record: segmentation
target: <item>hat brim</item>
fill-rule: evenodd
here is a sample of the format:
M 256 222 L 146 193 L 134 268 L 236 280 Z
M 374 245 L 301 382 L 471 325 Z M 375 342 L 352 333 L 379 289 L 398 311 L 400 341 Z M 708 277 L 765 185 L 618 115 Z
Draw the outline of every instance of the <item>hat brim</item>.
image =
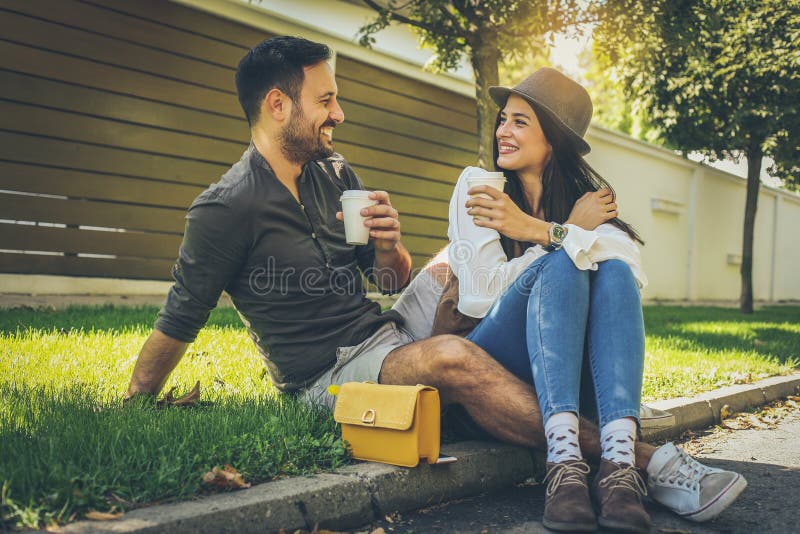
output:
M 578 152 L 582 157 L 591 151 L 590 145 L 576 132 L 568 126 L 548 107 L 531 96 L 511 88 L 499 86 L 489 86 L 489 93 L 494 102 L 501 108 L 505 105 L 509 95 L 514 94 L 519 96 L 535 107 L 535 111 L 541 111 L 545 113 L 561 127 L 575 145 Z

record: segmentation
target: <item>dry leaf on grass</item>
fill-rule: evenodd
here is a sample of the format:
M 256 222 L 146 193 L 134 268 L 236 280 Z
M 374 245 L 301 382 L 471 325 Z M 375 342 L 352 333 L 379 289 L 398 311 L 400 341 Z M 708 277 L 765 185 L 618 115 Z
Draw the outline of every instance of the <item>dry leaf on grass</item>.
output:
M 229 465 L 225 465 L 222 469 L 215 467 L 210 471 L 204 474 L 202 478 L 204 483 L 222 489 L 237 489 L 248 488 L 252 485 L 246 482 L 238 471 Z
M 118 519 L 124 515 L 124 512 L 113 512 L 117 509 L 113 506 L 109 512 L 100 512 L 93 510 L 91 510 L 85 514 L 85 518 L 90 520 L 99 521 L 106 521 Z
M 197 381 L 193 389 L 188 393 L 176 399 L 173 394 L 177 387 L 173 387 L 166 393 L 162 399 L 157 402 L 157 405 L 161 407 L 169 405 L 170 406 L 190 406 L 196 404 L 200 398 L 200 382 Z

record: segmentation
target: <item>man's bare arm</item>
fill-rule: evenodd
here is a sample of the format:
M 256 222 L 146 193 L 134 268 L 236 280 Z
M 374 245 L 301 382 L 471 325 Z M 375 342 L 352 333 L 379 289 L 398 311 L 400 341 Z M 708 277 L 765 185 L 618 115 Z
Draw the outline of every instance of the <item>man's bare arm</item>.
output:
M 171 371 L 175 368 L 185 352 L 189 344 L 170 337 L 155 329 L 146 341 L 141 350 L 135 366 L 129 387 L 125 398 L 128 399 L 138 394 L 157 394 L 162 388 Z

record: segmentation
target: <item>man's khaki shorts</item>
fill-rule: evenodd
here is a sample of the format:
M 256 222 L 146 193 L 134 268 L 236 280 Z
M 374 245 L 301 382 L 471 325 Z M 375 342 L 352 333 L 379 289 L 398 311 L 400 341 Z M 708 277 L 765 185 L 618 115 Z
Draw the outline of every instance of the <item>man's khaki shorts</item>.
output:
M 357 345 L 337 348 L 336 364 L 299 395 L 300 399 L 308 403 L 325 405 L 333 409 L 336 397 L 328 393 L 328 386 L 353 381 L 378 381 L 383 361 L 392 350 L 409 343 L 430 337 L 436 308 L 443 289 L 428 271 L 422 271 L 412 281 L 392 307 L 405 320 L 402 326 L 392 321 L 383 325 L 371 336 Z

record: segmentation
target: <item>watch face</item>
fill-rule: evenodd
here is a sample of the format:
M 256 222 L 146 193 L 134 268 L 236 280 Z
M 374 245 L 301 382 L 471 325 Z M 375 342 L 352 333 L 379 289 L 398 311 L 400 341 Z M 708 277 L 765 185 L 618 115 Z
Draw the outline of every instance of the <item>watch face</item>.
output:
M 566 236 L 566 232 L 564 227 L 560 225 L 554 225 L 552 232 L 552 236 L 554 240 L 559 242 L 563 241 Z

